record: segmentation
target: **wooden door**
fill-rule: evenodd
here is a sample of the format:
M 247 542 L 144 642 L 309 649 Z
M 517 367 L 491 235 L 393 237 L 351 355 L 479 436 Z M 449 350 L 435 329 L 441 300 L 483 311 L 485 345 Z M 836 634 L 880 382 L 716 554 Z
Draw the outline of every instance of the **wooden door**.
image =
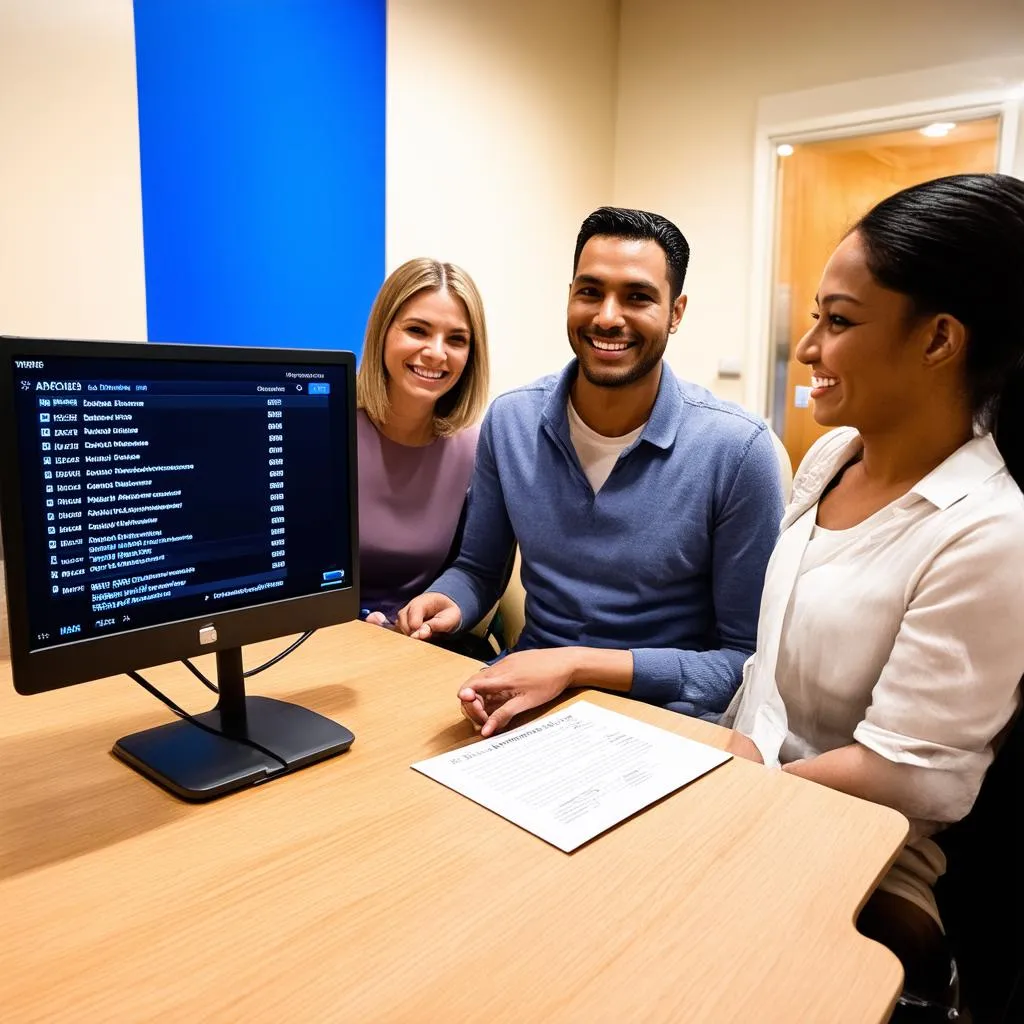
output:
M 810 369 L 794 359 L 795 347 L 812 324 L 811 315 L 822 270 L 835 246 L 854 223 L 874 204 L 904 187 L 950 174 L 994 171 L 997 158 L 998 118 L 988 118 L 955 126 L 944 138 L 931 138 L 912 130 L 794 145 L 792 155 L 780 157 L 775 284 L 777 338 L 788 340 L 788 361 L 784 373 L 780 364 L 776 378 L 785 389 L 773 406 L 783 417 L 781 436 L 795 468 L 816 439 L 826 431 L 814 421 L 811 407 L 799 407 L 800 389 L 810 387 Z

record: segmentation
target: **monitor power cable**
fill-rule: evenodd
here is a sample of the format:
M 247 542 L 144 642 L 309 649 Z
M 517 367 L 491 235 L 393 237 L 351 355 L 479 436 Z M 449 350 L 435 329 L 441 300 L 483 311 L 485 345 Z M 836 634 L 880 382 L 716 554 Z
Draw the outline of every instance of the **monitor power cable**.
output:
M 252 669 L 243 672 L 243 678 L 250 678 L 274 666 L 294 651 L 314 634 L 315 630 L 309 630 L 303 634 L 288 647 L 264 663 Z M 214 693 L 219 693 L 218 685 L 211 680 L 188 659 L 184 659 L 180 662 L 205 686 Z
M 183 709 L 156 687 L 145 679 L 137 671 L 129 671 L 125 674 L 167 706 L 175 715 L 202 730 L 220 738 L 230 740 L 252 748 L 279 763 L 285 769 L 289 768 L 288 762 L 263 745 L 244 737 L 234 736 L 207 725 Z M 278 658 L 285 656 L 283 652 Z

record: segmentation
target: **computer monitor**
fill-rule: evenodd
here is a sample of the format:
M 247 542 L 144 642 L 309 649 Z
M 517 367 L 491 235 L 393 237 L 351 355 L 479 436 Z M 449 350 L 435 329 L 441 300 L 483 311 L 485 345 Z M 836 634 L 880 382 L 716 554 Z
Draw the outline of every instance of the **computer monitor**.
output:
M 31 694 L 216 651 L 219 687 L 218 707 L 190 721 L 176 721 L 117 740 L 114 754 L 179 797 L 202 800 L 282 775 L 348 749 L 353 734 L 339 724 L 294 704 L 244 694 L 241 646 L 355 619 L 359 609 L 354 375 L 355 357 L 347 352 L 2 338 L 0 347 L 0 516 L 3 530 L 13 678 L 17 692 Z

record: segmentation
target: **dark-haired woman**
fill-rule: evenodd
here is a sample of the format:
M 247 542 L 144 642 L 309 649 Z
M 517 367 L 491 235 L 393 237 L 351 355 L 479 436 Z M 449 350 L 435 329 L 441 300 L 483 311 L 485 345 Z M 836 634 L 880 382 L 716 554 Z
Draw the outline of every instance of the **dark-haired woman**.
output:
M 824 269 L 811 328 L 798 347 L 796 357 L 811 368 L 815 420 L 839 428 L 817 441 L 800 466 L 763 592 L 756 654 L 746 666 L 744 683 L 722 722 L 735 728 L 732 750 L 807 779 L 902 811 L 911 820 L 910 840 L 861 916 L 860 929 L 891 946 L 904 964 L 908 989 L 941 1002 L 948 984 L 948 965 L 932 886 L 945 867 L 942 853 L 930 837 L 971 810 L 1000 735 L 1018 710 L 1024 661 L 1024 378 L 1024 182 L 1001 174 L 943 178 L 902 191 L 874 207 L 843 240 Z

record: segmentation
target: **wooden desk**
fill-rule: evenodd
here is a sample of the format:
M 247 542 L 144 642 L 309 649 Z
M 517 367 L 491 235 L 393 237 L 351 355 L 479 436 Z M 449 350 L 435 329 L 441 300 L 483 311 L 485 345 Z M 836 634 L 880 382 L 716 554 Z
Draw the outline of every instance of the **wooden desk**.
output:
M 319 633 L 285 662 L 253 680 L 251 691 L 294 700 L 349 725 L 358 739 L 349 753 L 286 778 L 203 806 L 179 803 L 107 754 L 116 737 L 167 720 L 166 709 L 124 677 L 28 698 L 13 693 L 6 663 L 0 671 L 0 769 L 2 812 L 0 1003 L 5 1021 L 445 1022 L 490 1021 L 856 1022 L 884 1021 L 902 982 L 897 959 L 854 931 L 855 913 L 906 837 L 906 821 L 899 814 L 736 759 L 569 856 L 410 769 L 410 763 L 474 738 L 456 708 L 455 691 L 476 663 L 357 622 Z M 588 693 L 587 698 L 710 744 L 722 745 L 724 729 L 609 695 Z M 192 711 L 206 708 L 209 695 L 178 665 L 146 673 Z M 276 642 L 249 652 L 248 664 L 284 646 Z

